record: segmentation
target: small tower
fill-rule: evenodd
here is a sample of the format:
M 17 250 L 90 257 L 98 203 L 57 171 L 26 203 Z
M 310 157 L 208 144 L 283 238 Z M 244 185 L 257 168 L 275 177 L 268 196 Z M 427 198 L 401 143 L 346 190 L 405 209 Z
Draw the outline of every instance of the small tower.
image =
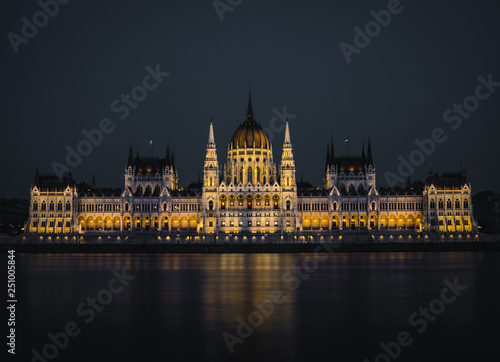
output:
M 286 123 L 284 143 L 283 144 L 282 157 L 280 169 L 280 175 L 281 185 L 284 189 L 288 189 L 292 188 L 296 186 L 295 173 L 295 165 L 293 157 L 293 150 L 290 138 L 289 127 L 288 120 Z
M 294 232 L 296 225 L 296 208 L 297 200 L 296 175 L 295 164 L 293 156 L 293 150 L 290 135 L 288 119 L 286 123 L 284 142 L 282 152 L 282 158 L 280 168 L 280 178 L 282 194 L 281 211 L 282 209 L 281 232 Z
M 211 119 L 210 124 L 206 155 L 204 163 L 202 197 L 202 206 L 203 224 L 204 232 L 209 233 L 215 233 L 217 225 L 217 215 L 216 211 L 218 207 L 219 169 L 216 150 L 216 145 L 214 136 L 213 123 Z
M 211 120 L 210 124 L 209 133 L 206 156 L 204 164 L 204 176 L 203 187 L 210 189 L 218 187 L 219 177 L 219 170 L 217 157 L 216 150 L 216 146 L 214 136 L 213 123 Z

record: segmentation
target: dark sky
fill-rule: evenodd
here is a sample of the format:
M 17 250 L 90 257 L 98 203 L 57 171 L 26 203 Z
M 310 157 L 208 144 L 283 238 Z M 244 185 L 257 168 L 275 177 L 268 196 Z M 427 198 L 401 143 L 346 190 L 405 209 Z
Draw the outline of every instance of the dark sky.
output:
M 116 127 L 74 170 L 76 181 L 90 181 L 94 171 L 98 186 L 123 187 L 123 175 L 130 143 L 143 154 L 151 154 L 149 139 L 154 139 L 154 152 L 164 156 L 166 141 L 174 145 L 181 186 L 197 180 L 203 166 L 210 117 L 213 117 L 220 164 L 225 161 L 227 146 L 233 133 L 245 117 L 250 81 L 256 120 L 268 129 L 277 109 L 281 114 L 285 105 L 289 116 L 297 173 L 315 185 L 321 185 L 324 171 L 326 142 L 333 136 L 337 155 L 347 152 L 344 138 L 350 138 L 350 153 L 361 152 L 361 142 L 370 135 L 379 186 L 388 184 L 383 172 L 398 173 L 398 155 L 406 159 L 417 147 L 413 141 L 428 138 L 436 128 L 442 128 L 447 136 L 411 175 L 412 179 L 425 177 L 430 159 L 435 171 L 459 170 L 464 159 L 474 192 L 490 189 L 499 192 L 498 135 L 500 112 L 500 87 L 493 87 L 494 92 L 455 129 L 443 120 L 443 113 L 469 96 L 474 96 L 480 75 L 500 82 L 500 5 L 498 0 L 438 2 L 427 0 L 401 1 L 402 10 L 348 63 L 339 46 L 343 42 L 354 45 L 355 25 L 363 29 L 373 18 L 369 11 L 387 9 L 388 1 L 284 1 L 245 0 L 219 18 L 211 1 L 72 1 L 60 7 L 59 12 L 15 53 L 7 35 L 11 32 L 21 35 L 22 16 L 32 20 L 41 7 L 34 0 L 9 2 L 2 11 L 3 54 L 0 153 L 2 157 L 1 197 L 26 198 L 38 164 L 42 172 L 51 172 L 53 161 L 64 162 L 67 145 L 74 149 L 84 137 L 81 131 L 97 128 L 102 118 L 109 118 Z M 123 121 L 110 108 L 110 103 L 143 82 L 147 66 L 157 66 L 169 74 Z M 279 163 L 284 131 L 271 134 L 275 161 Z

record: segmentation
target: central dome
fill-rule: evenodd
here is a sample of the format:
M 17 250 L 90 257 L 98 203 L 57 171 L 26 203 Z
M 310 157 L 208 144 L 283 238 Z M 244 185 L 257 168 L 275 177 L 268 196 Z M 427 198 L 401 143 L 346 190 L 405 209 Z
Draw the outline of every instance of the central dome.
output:
M 254 148 L 269 149 L 270 146 L 267 134 L 265 132 L 259 124 L 254 120 L 253 115 L 253 111 L 250 97 L 247 112 L 247 117 L 245 121 L 240 125 L 233 135 L 230 146 L 231 149 L 244 148 Z

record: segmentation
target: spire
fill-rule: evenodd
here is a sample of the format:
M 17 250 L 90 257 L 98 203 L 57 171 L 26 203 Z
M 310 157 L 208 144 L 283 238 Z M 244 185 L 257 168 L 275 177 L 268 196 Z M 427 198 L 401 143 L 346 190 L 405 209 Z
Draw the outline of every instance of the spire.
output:
M 251 93 L 249 89 L 249 101 L 247 111 L 247 118 L 253 118 L 253 112 L 251 98 Z
M 287 144 L 291 144 L 290 134 L 289 132 L 289 128 L 288 117 L 286 123 L 285 134 L 284 143 Z
M 172 150 L 172 153 L 170 162 L 173 168 L 175 169 L 175 150 Z
M 93 172 L 92 179 L 92 185 L 91 185 L 94 190 L 96 187 L 95 175 Z
M 368 143 L 367 158 L 367 162 L 369 165 L 373 165 L 373 160 L 372 156 L 371 143 L 370 137 L 368 137 Z
M 429 165 L 428 176 L 431 177 L 433 176 L 433 172 L 432 165 L 431 161 L 429 161 Z
M 364 141 L 362 141 L 362 152 L 361 156 L 363 160 L 364 159 L 366 158 L 364 145 Z
M 462 160 L 462 177 L 464 181 L 466 178 L 467 173 L 466 172 L 465 162 L 466 161 Z
M 214 133 L 213 128 L 213 122 L 211 118 L 210 123 L 209 134 L 208 145 L 215 145 Z
M 407 179 L 406 187 L 409 189 L 411 186 L 410 172 L 408 172 Z

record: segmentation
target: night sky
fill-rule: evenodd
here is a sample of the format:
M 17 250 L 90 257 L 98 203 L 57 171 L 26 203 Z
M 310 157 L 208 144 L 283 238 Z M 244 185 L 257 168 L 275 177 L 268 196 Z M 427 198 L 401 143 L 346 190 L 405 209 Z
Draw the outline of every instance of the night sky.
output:
M 86 139 L 81 130 L 97 129 L 102 118 L 109 118 L 115 128 L 72 170 L 76 180 L 90 182 L 94 172 L 98 187 L 123 187 L 123 175 L 130 144 L 143 155 L 151 155 L 149 141 L 153 139 L 154 153 L 163 157 L 167 142 L 174 147 L 181 186 L 186 186 L 202 172 L 210 118 L 213 118 L 219 163 L 224 163 L 230 137 L 245 118 L 250 82 L 255 120 L 271 131 L 275 162 L 279 165 L 284 132 L 280 119 L 285 107 L 288 114 L 298 178 L 302 177 L 314 185 L 321 185 L 324 172 L 326 144 L 333 137 L 336 155 L 348 153 L 344 138 L 349 138 L 350 154 L 360 153 L 362 141 L 371 136 L 378 186 L 387 185 L 386 170 L 398 175 L 399 155 L 408 160 L 411 152 L 418 149 L 414 141 L 428 138 L 440 127 L 448 138 L 427 155 L 411 174 L 411 179 L 424 179 L 430 160 L 435 171 L 460 171 L 464 160 L 474 193 L 489 189 L 499 192 L 498 137 L 500 114 L 500 86 L 483 87 L 480 94 L 487 99 L 476 102 L 474 97 L 480 76 L 500 83 L 500 5 L 499 0 L 438 2 L 427 0 L 402 0 L 390 22 L 347 62 L 340 46 L 342 42 L 354 46 L 355 27 L 362 29 L 375 18 L 370 12 L 388 9 L 388 1 L 284 1 L 245 0 L 219 16 L 212 1 L 72 1 L 59 7 L 58 13 L 25 44 L 20 42 L 17 55 L 7 34 L 12 33 L 22 36 L 23 16 L 33 22 L 33 15 L 42 9 L 35 0 L 9 2 L 1 12 L 2 46 L 2 131 L 0 135 L 0 153 L 2 157 L 1 197 L 27 198 L 38 165 L 42 173 L 53 172 L 52 162 L 65 163 L 67 145 L 75 150 L 80 141 Z M 158 66 L 169 75 L 124 117 L 125 112 L 112 112 L 110 104 L 142 83 L 148 67 Z M 474 110 L 459 120 L 445 122 L 442 115 L 450 108 L 463 103 L 466 96 Z M 378 31 L 372 22 L 369 30 Z

